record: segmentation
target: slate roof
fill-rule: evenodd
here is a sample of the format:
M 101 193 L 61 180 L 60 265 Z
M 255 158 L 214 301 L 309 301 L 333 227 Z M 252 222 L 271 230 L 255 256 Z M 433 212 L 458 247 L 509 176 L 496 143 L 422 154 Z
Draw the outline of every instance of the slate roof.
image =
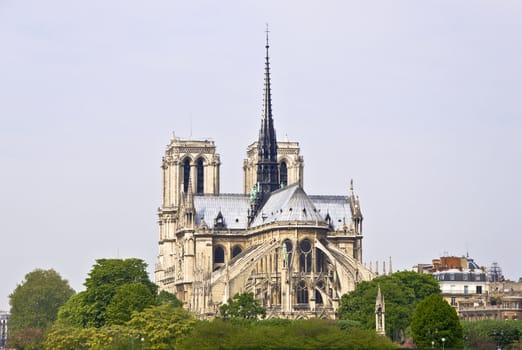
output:
M 295 184 L 273 192 L 267 200 L 254 219 L 251 226 L 254 227 L 273 222 L 290 221 L 314 221 L 323 222 L 324 218 L 318 213 L 316 208 L 308 196 L 298 184 Z
M 335 230 L 342 226 L 344 222 L 349 226 L 351 219 L 351 212 L 349 204 L 349 196 L 325 195 L 310 195 L 309 197 L 314 204 L 317 209 L 317 211 L 323 218 L 324 221 L 327 215 L 329 215 L 331 219 L 331 223 Z
M 214 228 L 214 221 L 220 211 L 222 213 L 226 229 L 246 229 L 248 226 L 248 210 L 250 206 L 248 196 L 240 194 L 221 194 L 219 195 L 194 195 L 194 202 L 196 213 L 196 225 L 200 226 L 202 218 L 210 229 Z
M 307 195 L 297 183 L 273 192 L 252 222 L 251 227 L 255 227 L 274 222 L 295 221 L 310 221 L 325 222 L 327 215 L 330 217 L 333 228 L 337 229 L 345 224 L 349 225 L 351 216 L 348 196 L 323 195 Z M 250 205 L 248 196 L 241 194 L 220 194 L 218 195 L 194 195 L 194 202 L 196 213 L 196 225 L 200 225 L 203 219 L 210 229 L 214 228 L 216 218 L 221 211 L 226 229 L 248 229 L 248 212 Z

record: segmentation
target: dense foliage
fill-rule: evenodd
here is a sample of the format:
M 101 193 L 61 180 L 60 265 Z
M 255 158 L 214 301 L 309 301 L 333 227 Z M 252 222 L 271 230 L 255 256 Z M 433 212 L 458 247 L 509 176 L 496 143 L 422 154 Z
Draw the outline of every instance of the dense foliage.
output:
M 377 336 L 374 331 L 365 330 L 351 327 L 342 329 L 336 325 L 335 321 L 317 319 L 292 321 L 279 319 L 259 321 L 229 321 L 217 319 L 213 321 L 199 321 L 190 335 L 181 339 L 176 346 L 176 350 L 193 349 L 207 350 L 222 349 L 234 350 L 275 349 L 371 349 L 395 349 L 396 347 L 389 339 Z
M 379 284 L 380 285 L 385 304 L 385 325 L 386 333 L 393 339 L 399 341 L 403 340 L 405 332 L 408 328 L 411 322 L 413 313 L 417 304 L 423 299 L 432 294 L 440 294 L 440 289 L 436 280 L 431 276 L 408 271 L 404 271 L 388 275 L 381 276 L 369 281 L 360 283 L 353 292 L 342 296 L 340 305 L 339 314 L 340 318 L 354 320 L 362 323 L 364 327 L 371 329 L 375 329 L 375 303 Z
M 266 314 L 266 310 L 254 299 L 253 293 L 238 293 L 232 298 L 227 301 L 227 303 L 220 306 L 220 313 L 222 317 L 226 319 L 231 318 L 256 319 L 259 317 L 264 318 Z
M 135 312 L 129 322 L 122 325 L 98 328 L 92 327 L 82 328 L 56 324 L 48 334 L 45 343 L 45 349 L 52 350 L 87 349 L 98 350 L 144 348 L 152 350 L 173 349 L 177 339 L 188 334 L 192 329 L 195 321 L 192 315 L 180 307 L 176 307 L 171 303 L 164 303 L 157 306 L 151 306 L 140 312 Z
M 17 286 L 10 296 L 11 314 L 9 321 L 9 332 L 10 346 L 20 349 L 28 348 L 37 349 L 43 339 L 45 330 L 56 320 L 59 308 L 74 294 L 74 290 L 70 287 L 68 282 L 62 278 L 57 272 L 51 269 L 47 270 L 37 269 L 25 275 L 25 280 Z
M 97 260 L 85 282 L 86 290 L 76 295 L 68 301 L 60 311 L 58 317 L 58 322 L 64 325 L 80 327 L 100 327 L 113 324 L 122 324 L 130 319 L 133 311 L 140 311 L 147 307 L 155 304 L 157 300 L 157 288 L 150 280 L 146 271 L 146 264 L 142 259 L 101 259 Z
M 432 340 L 440 348 L 445 339 L 444 345 L 448 348 L 462 348 L 463 331 L 457 314 L 454 308 L 443 299 L 441 295 L 433 294 L 421 301 L 417 306 L 413 315 L 411 326 L 412 335 L 417 346 L 423 348 L 427 348 L 432 346 Z
M 493 349 L 499 346 L 503 349 L 511 347 L 515 344 L 519 345 L 515 348 L 522 348 L 520 341 L 522 337 L 522 320 L 483 320 L 479 321 L 461 321 L 463 329 L 465 345 L 470 348 L 479 350 L 486 349 Z
M 162 350 L 203 349 L 352 349 L 395 349 L 394 345 L 389 339 L 378 336 L 372 331 L 359 328 L 357 323 L 349 321 L 338 321 L 314 319 L 308 320 L 288 320 L 284 319 L 254 320 L 236 318 L 231 320 L 215 319 L 211 321 L 197 321 L 184 309 L 175 307 L 170 304 L 163 304 L 159 306 L 150 307 L 139 313 L 134 313 L 130 321 L 123 326 L 95 328 L 80 328 L 60 325 L 56 325 L 47 336 L 45 349 L 50 350 L 88 349 L 95 350 L 140 349 Z

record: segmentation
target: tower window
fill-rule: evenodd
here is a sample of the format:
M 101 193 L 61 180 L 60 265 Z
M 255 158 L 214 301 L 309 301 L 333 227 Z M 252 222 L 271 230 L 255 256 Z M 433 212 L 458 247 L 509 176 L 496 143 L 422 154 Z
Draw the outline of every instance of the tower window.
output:
M 287 166 L 286 162 L 284 160 L 280 165 L 280 173 L 279 180 L 281 187 L 285 187 L 288 185 Z
M 203 159 L 199 158 L 197 162 L 197 180 L 196 193 L 203 193 L 204 191 L 204 170 Z
M 186 194 L 188 192 L 188 188 L 190 176 L 190 161 L 188 158 L 184 160 L 183 167 L 183 190 Z

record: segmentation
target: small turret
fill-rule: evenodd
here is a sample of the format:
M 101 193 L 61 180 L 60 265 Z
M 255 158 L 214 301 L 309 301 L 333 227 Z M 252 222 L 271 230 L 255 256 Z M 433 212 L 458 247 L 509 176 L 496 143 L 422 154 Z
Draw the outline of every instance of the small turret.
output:
M 354 227 L 355 233 L 358 235 L 362 235 L 362 224 L 363 218 L 360 207 L 359 197 L 355 195 L 354 191 L 353 182 L 353 178 L 350 181 L 350 190 L 349 201 L 352 217 L 352 227 Z
M 380 285 L 379 284 L 376 300 L 375 310 L 376 318 L 376 333 L 379 335 L 385 336 L 385 308 L 384 299 L 381 293 Z

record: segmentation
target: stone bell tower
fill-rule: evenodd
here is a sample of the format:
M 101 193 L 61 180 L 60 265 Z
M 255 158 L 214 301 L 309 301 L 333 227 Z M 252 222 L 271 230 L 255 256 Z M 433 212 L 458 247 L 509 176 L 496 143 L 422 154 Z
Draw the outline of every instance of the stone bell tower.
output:
M 160 231 L 159 252 L 155 272 L 155 280 L 165 286 L 174 281 L 174 270 L 176 255 L 171 252 L 176 252 L 175 233 L 180 221 L 180 209 L 187 194 L 210 194 L 215 195 L 219 194 L 220 168 L 220 158 L 213 140 L 184 140 L 173 135 L 166 149 L 161 165 L 163 177 L 162 186 L 162 205 L 158 210 Z

